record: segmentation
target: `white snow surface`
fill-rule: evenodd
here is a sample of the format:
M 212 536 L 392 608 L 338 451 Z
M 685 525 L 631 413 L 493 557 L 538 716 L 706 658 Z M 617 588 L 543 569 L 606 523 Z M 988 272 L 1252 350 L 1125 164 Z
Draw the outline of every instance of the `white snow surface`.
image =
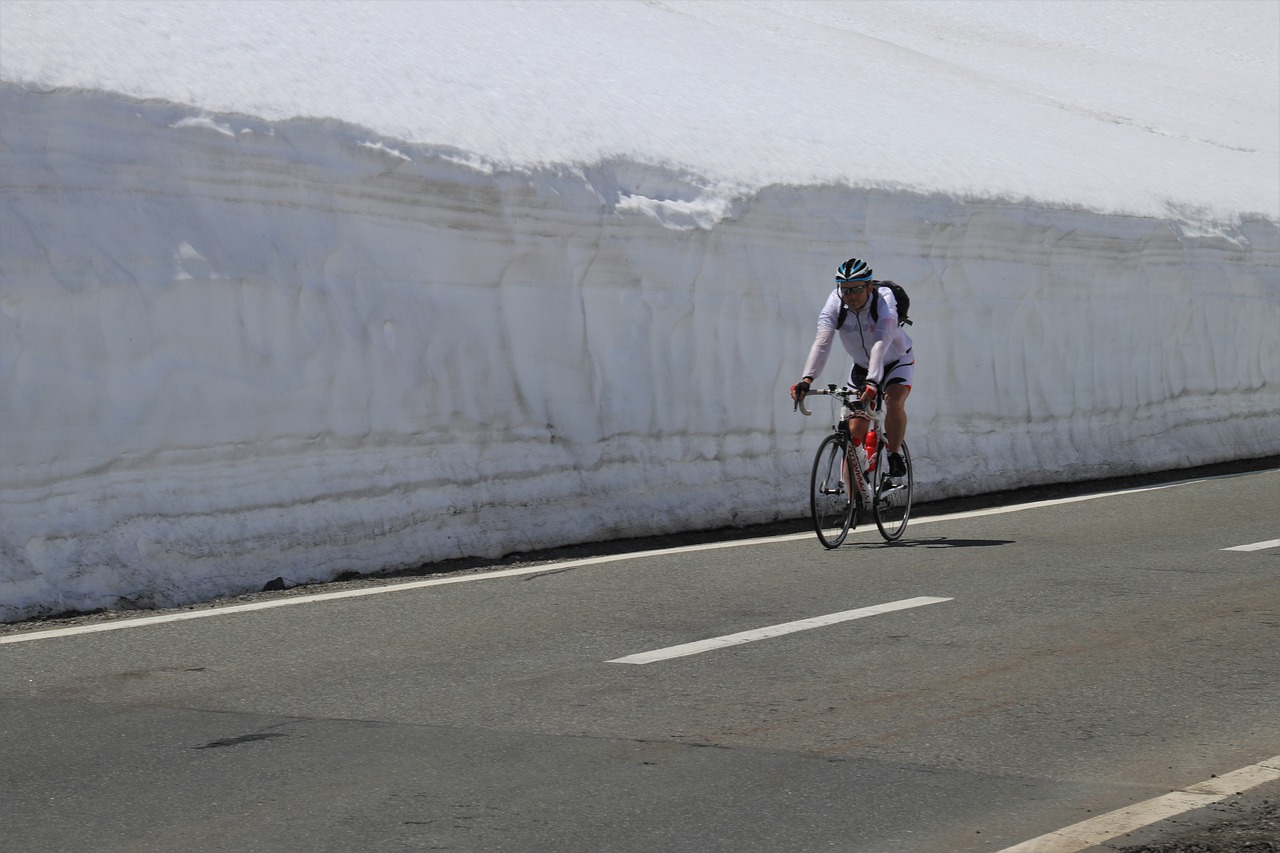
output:
M 295 117 L 339 118 L 400 141 L 456 147 L 502 165 L 542 166 L 623 158 L 693 170 L 705 178 L 751 189 L 770 184 L 851 183 L 1039 201 L 1146 215 L 1164 215 L 1171 205 L 1207 207 L 1229 217 L 1241 211 L 1276 215 L 1280 180 L 1278 36 L 1280 5 L 1273 0 L 1078 2 L 894 2 L 759 2 L 603 0 L 393 0 L 389 2 L 149 0 L 61 0 L 57 3 L 4 1 L 0 47 L 4 77 L 46 88 L 87 87 L 279 121 Z
M 910 290 L 918 366 L 909 408 L 919 500 L 1280 453 L 1280 2 L 1249 2 L 570 2 L 254 2 L 0 2 L 0 620 L 95 608 L 179 605 L 256 588 L 279 575 L 294 583 L 572 543 L 801 517 L 806 509 L 810 457 L 827 423 L 794 414 L 785 389 L 798 378 L 837 261 L 856 254 Z M 837 383 L 849 362 L 838 353 L 821 380 Z

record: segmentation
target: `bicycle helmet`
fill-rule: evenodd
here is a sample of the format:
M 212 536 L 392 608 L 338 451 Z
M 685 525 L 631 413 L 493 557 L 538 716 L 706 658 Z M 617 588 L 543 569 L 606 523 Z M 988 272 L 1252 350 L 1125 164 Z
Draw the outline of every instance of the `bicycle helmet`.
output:
M 863 260 L 855 257 L 847 260 L 838 266 L 835 279 L 837 283 L 872 280 L 873 269 Z

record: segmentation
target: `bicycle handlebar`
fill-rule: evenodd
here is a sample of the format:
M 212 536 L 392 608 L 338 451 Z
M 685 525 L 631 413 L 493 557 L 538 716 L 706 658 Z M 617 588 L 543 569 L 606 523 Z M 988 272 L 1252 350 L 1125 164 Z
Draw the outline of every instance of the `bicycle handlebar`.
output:
M 862 390 L 846 387 L 838 390 L 834 384 L 825 389 L 817 390 L 811 390 L 805 395 L 795 400 L 796 408 L 805 416 L 811 416 L 812 412 L 804 405 L 804 396 L 811 396 L 815 395 L 840 397 L 846 406 L 856 411 L 864 406 L 860 399 Z M 879 406 L 882 395 L 878 387 L 873 410 Z M 851 397 L 854 402 L 850 402 Z

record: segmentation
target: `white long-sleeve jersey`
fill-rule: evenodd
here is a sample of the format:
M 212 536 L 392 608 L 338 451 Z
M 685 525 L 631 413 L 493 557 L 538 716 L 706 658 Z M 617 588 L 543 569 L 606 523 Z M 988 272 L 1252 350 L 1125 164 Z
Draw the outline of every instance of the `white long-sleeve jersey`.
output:
M 802 375 L 816 378 L 827 362 L 834 337 L 838 334 L 845 350 L 853 359 L 855 364 L 866 368 L 868 381 L 877 383 L 882 380 L 885 365 L 902 359 L 912 347 L 912 341 L 899 322 L 896 300 L 889 287 L 877 287 L 860 311 L 848 310 L 843 326 L 837 331 L 837 323 L 842 302 L 837 288 L 832 292 L 819 315 L 816 335 Z M 871 317 L 872 300 L 879 300 L 878 321 L 874 323 Z

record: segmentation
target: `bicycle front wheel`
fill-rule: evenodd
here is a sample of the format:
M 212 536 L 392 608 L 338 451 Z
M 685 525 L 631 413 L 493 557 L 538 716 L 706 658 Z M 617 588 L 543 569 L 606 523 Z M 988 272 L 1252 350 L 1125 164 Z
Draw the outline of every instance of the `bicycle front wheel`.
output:
M 836 548 L 844 541 L 853 523 L 856 512 L 856 504 L 851 501 L 847 481 L 848 474 L 845 464 L 847 446 L 842 436 L 831 434 L 823 440 L 816 455 L 811 476 L 811 507 L 814 529 L 821 544 L 828 549 Z
M 905 462 L 906 474 L 900 478 L 888 477 L 889 453 L 882 443 L 878 449 L 873 502 L 873 514 L 880 533 L 888 541 L 896 541 L 903 535 L 910 517 L 913 495 L 913 467 L 907 444 L 903 440 L 900 450 Z

